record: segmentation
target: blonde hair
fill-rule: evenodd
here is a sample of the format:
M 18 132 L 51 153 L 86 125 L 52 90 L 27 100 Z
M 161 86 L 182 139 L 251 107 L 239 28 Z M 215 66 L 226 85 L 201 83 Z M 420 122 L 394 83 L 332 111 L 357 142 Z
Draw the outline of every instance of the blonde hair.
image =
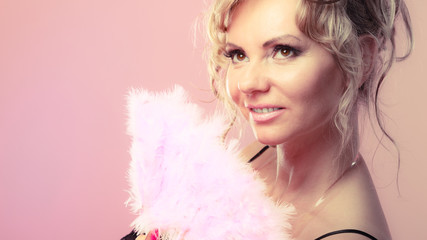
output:
M 405 59 L 410 53 L 412 49 L 412 34 L 409 13 L 403 0 L 300 0 L 298 4 L 297 19 L 296 19 L 299 29 L 312 40 L 320 44 L 335 57 L 337 63 L 344 74 L 347 88 L 341 98 L 334 120 L 335 126 L 341 137 L 341 145 L 338 153 L 338 157 L 345 155 L 355 157 L 359 150 L 357 120 L 359 103 L 372 109 L 379 126 L 384 135 L 395 145 L 393 138 L 387 133 L 381 120 L 381 112 L 378 105 L 378 94 L 381 86 L 393 62 Z M 232 12 L 243 0 L 216 0 L 211 7 L 207 22 L 207 32 L 210 43 L 208 68 L 211 80 L 211 86 L 215 95 L 234 111 L 234 106 L 226 96 L 224 71 L 227 67 L 227 62 L 224 56 L 227 32 L 227 28 L 230 24 Z M 363 55 L 363 49 L 360 36 L 367 36 L 376 41 L 379 55 L 372 63 L 373 71 L 368 76 L 364 76 Z M 396 16 L 400 16 L 403 21 L 409 43 L 407 51 L 403 57 L 395 57 L 395 48 Z M 359 83 L 363 77 L 367 78 L 359 88 Z

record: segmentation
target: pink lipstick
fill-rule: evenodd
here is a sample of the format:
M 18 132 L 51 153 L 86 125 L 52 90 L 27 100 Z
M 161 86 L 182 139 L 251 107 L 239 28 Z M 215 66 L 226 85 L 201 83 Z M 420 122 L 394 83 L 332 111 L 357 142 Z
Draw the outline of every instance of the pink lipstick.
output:
M 284 112 L 285 108 L 275 107 L 248 107 L 250 111 L 250 117 L 257 123 L 265 123 L 270 121 L 274 119 L 280 115 Z

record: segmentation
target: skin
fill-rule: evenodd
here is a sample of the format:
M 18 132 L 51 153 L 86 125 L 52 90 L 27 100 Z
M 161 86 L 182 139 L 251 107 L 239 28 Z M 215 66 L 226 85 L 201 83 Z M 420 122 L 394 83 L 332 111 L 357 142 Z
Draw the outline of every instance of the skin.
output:
M 229 95 L 249 122 L 258 141 L 245 148 L 240 155 L 246 161 L 254 155 L 266 144 L 276 146 L 270 148 L 253 162 L 252 166 L 266 182 L 269 195 L 277 201 L 293 204 L 297 208 L 297 213 L 292 222 L 292 232 L 295 240 L 311 240 L 331 231 L 351 228 L 362 230 L 380 239 L 391 239 L 384 215 L 368 170 L 362 158 L 354 159 L 344 156 L 338 160 L 348 163 L 348 168 L 339 171 L 334 155 L 339 145 L 339 136 L 332 124 L 332 118 L 337 108 L 338 101 L 345 88 L 344 79 L 333 57 L 318 44 L 307 37 L 298 28 L 295 21 L 297 0 L 246 0 L 234 10 L 228 32 L 226 50 L 231 61 L 227 70 L 227 89 Z M 272 118 L 257 114 L 249 107 L 275 108 Z M 365 53 L 375 53 L 376 44 L 364 36 L 361 41 L 365 47 Z M 354 240 L 367 238 L 360 235 L 345 234 L 328 237 L 327 239 Z M 364 54 L 364 62 L 369 64 L 376 55 Z M 152 231 L 146 236 L 139 236 L 136 240 L 151 239 Z M 367 64 L 365 75 L 369 75 L 371 65 Z M 282 163 L 278 169 L 277 162 Z
M 334 156 L 339 145 L 339 136 L 333 124 L 333 116 L 345 87 L 343 76 L 334 59 L 324 48 L 304 35 L 298 28 L 295 21 L 297 0 L 249 0 L 241 3 L 233 12 L 231 24 L 228 29 L 226 55 L 231 59 L 227 72 L 227 89 L 229 95 L 249 122 L 258 141 L 245 149 L 242 153 L 243 159 L 248 159 L 266 144 L 277 146 L 271 148 L 251 164 L 266 181 L 271 196 L 278 201 L 290 203 L 296 207 L 297 213 L 292 223 L 294 239 L 313 239 L 331 231 L 350 228 L 363 230 L 380 239 L 391 239 L 384 215 L 368 170 L 362 158 L 354 159 L 344 156 L 338 160 L 349 164 L 345 170 L 339 170 Z M 366 239 L 366 237 L 354 234 L 341 234 L 327 239 Z M 257 113 L 263 108 L 271 108 L 275 111 L 269 113 Z M 276 162 L 282 163 L 278 169 Z
M 144 235 L 142 234 L 138 236 L 135 240 L 155 240 L 157 239 L 157 235 L 156 235 L 155 231 L 150 231 L 148 234 Z
M 146 240 L 147 239 L 147 235 L 140 235 L 135 239 L 138 240 Z

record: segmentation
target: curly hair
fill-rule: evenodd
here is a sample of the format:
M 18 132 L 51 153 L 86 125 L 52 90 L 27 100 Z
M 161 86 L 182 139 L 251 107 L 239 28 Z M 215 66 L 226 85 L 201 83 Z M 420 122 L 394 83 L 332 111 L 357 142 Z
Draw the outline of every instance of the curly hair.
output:
M 340 100 L 339 106 L 334 118 L 334 124 L 341 137 L 341 145 L 338 153 L 338 157 L 343 155 L 356 156 L 359 149 L 357 120 L 358 114 L 358 106 L 363 105 L 372 110 L 380 128 L 384 135 L 395 145 L 394 140 L 387 132 L 381 119 L 381 113 L 378 102 L 378 95 L 382 84 L 393 62 L 402 60 L 409 56 L 412 50 L 413 42 L 410 17 L 406 6 L 403 0 L 299 0 L 296 21 L 299 28 L 309 38 L 323 46 L 335 59 L 345 78 L 347 87 Z M 208 69 L 211 81 L 211 87 L 215 95 L 227 105 L 236 114 L 236 109 L 227 96 L 225 84 L 225 72 L 228 63 L 224 56 L 227 34 L 227 29 L 230 24 L 233 11 L 243 0 L 215 0 L 211 7 L 207 21 L 207 31 L 210 44 Z M 372 71 L 366 77 L 363 58 L 364 50 L 362 38 L 364 35 L 375 41 L 378 52 L 377 57 L 371 64 Z M 408 50 L 402 57 L 396 57 L 395 35 L 396 31 L 396 20 L 399 16 L 403 22 L 408 41 Z

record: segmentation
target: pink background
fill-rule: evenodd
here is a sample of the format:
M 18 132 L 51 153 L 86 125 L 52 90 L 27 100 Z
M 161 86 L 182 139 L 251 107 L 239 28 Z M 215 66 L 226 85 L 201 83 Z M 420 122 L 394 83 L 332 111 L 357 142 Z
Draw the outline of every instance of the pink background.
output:
M 193 99 L 207 109 L 213 109 L 215 104 L 209 90 L 205 64 L 201 57 L 203 47 L 202 40 L 194 47 L 192 26 L 205 8 L 203 1 L 174 0 L 158 1 L 127 0 L 123 1 L 101 0 L 1 0 L 0 6 L 0 239 L 110 239 L 117 240 L 130 230 L 129 225 L 133 218 L 124 204 L 127 197 L 126 171 L 130 159 L 128 153 L 129 139 L 126 133 L 125 94 L 132 87 L 143 87 L 155 90 L 171 87 L 176 82 L 192 92 Z M 396 168 L 395 153 L 380 149 L 374 161 L 371 160 L 376 143 L 372 134 L 365 134 L 363 150 L 372 170 L 389 224 L 395 239 L 426 239 L 427 199 L 427 143 L 427 113 L 423 105 L 427 103 L 426 59 L 427 49 L 424 44 L 427 40 L 425 28 L 427 2 L 410 0 L 408 4 L 412 14 L 416 44 L 414 53 L 408 61 L 395 65 L 384 91 L 385 112 L 389 117 L 388 128 L 398 141 L 402 152 L 402 164 L 400 172 L 401 197 L 399 197 L 394 182 Z

